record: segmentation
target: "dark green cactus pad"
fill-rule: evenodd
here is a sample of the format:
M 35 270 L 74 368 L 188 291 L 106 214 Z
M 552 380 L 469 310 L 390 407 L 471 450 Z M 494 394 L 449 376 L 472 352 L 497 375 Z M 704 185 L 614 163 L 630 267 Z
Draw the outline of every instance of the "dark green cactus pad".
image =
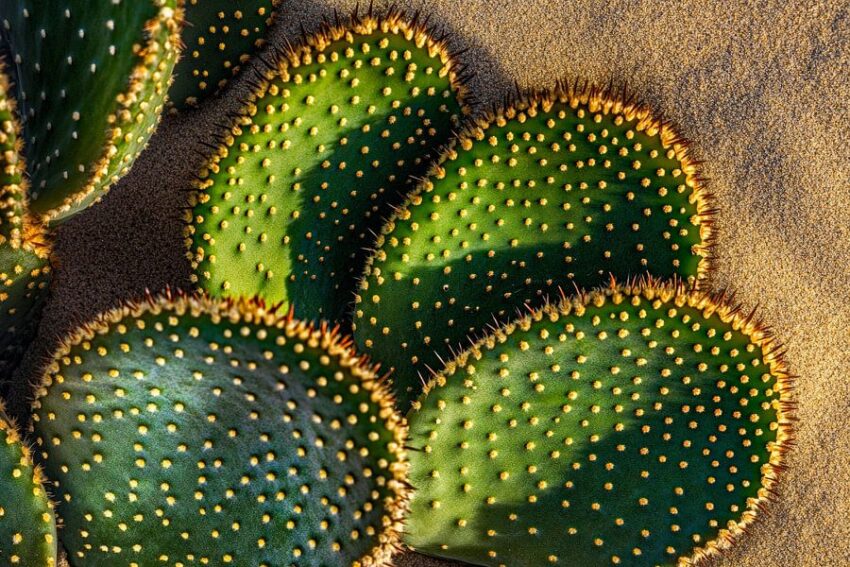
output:
M 546 307 L 492 334 L 445 367 L 410 413 L 411 481 L 416 490 L 406 528 L 406 542 L 420 551 L 483 565 L 632 565 L 693 564 L 729 546 L 755 518 L 773 492 L 791 435 L 791 382 L 777 344 L 767 331 L 721 298 L 653 282 L 589 294 Z
M 40 246 L 36 251 L 28 245 L 16 247 L 7 244 L 0 244 L 0 389 L 5 388 L 37 332 L 48 291 L 51 277 L 51 270 L 44 247 Z
M 421 25 L 393 12 L 381 18 L 354 16 L 347 24 L 329 25 L 280 57 L 245 107 L 241 117 L 201 175 L 189 222 L 187 241 L 199 286 L 214 296 L 259 296 L 268 301 L 292 303 L 299 318 L 341 320 L 350 310 L 358 276 L 383 221 L 411 188 L 410 177 L 425 173 L 429 158 L 448 142 L 465 110 L 462 78 L 443 41 L 432 37 Z
M 0 402 L 0 565 L 28 567 L 55 567 L 57 563 L 57 543 L 55 518 L 50 500 L 44 486 L 44 479 L 41 470 L 33 463 L 29 450 L 22 440 L 13 422 L 9 419 Z
M 164 297 L 110 311 L 63 342 L 36 395 L 33 420 L 34 434 L 63 517 L 62 543 L 74 565 L 96 566 L 180 564 L 259 566 L 284 565 L 382 565 L 395 548 L 407 497 L 403 423 L 382 380 L 333 332 L 312 328 L 252 302 L 222 303 L 200 299 Z
M 2 62 L 0 62 L 0 391 L 4 390 L 23 355 L 36 333 L 50 278 L 50 269 L 47 259 L 49 248 L 42 228 L 26 214 L 26 205 L 24 168 L 15 103 L 9 96 L 10 92 Z
M 41 0 L 0 0 L 0 24 L 11 53 L 28 163 L 32 212 L 44 220 L 61 219 L 73 214 L 101 197 L 115 181 L 127 171 L 156 128 L 167 92 L 172 70 L 178 56 L 181 9 L 179 0 L 142 0 L 45 2 Z
M 0 247 L 9 243 L 20 243 L 22 238 L 22 230 L 25 212 L 24 163 L 21 153 L 20 129 L 16 111 L 15 99 L 5 71 L 5 63 L 0 58 Z
M 182 36 L 185 47 L 182 57 L 174 71 L 174 81 L 168 94 L 177 108 L 195 105 L 206 97 L 219 91 L 239 70 L 244 63 L 265 44 L 267 31 L 274 21 L 275 9 L 281 0 L 186 0 L 185 24 Z
M 591 287 L 603 283 L 610 273 L 620 279 L 649 273 L 664 278 L 676 275 L 694 282 L 706 275 L 711 238 L 711 210 L 685 142 L 645 108 L 597 89 L 560 85 L 552 92 L 532 93 L 463 134 L 457 147 L 447 152 L 407 204 L 386 224 L 363 278 L 355 310 L 355 338 L 360 348 L 393 369 L 400 398 L 415 397 L 428 370 L 468 346 L 467 337 L 479 335 L 489 323 L 511 319 L 524 304 L 558 294 L 558 288 Z

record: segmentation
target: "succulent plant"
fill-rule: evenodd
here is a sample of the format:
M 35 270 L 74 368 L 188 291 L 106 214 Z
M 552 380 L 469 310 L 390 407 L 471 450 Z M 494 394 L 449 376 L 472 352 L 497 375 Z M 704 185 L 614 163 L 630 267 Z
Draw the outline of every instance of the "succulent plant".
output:
M 0 393 L 5 390 L 37 328 L 50 276 L 51 229 L 99 199 L 130 167 L 147 143 L 170 96 L 177 111 L 219 91 L 255 55 L 243 84 L 251 90 L 211 151 L 190 198 L 185 238 L 199 295 L 166 293 L 120 304 L 64 337 L 38 377 L 29 430 L 48 482 L 0 404 L 0 564 L 56 565 L 60 546 L 74 565 L 387 565 L 401 541 L 424 553 L 486 565 L 693 565 L 737 540 L 772 496 L 793 434 L 792 377 L 772 333 L 721 296 L 699 291 L 710 267 L 714 210 L 687 144 L 672 127 L 633 99 L 604 89 L 560 83 L 552 90 L 527 92 L 473 121 L 466 74 L 442 37 L 396 8 L 327 22 L 295 46 L 262 50 L 280 0 L 114 0 L 107 2 L 0 0 L 0 29 L 8 64 L 0 63 Z M 374 363 L 354 351 L 354 342 L 393 372 L 400 405 Z M 300 322 L 321 319 L 352 327 L 353 339 L 335 327 Z M 48 490 L 56 497 L 64 524 L 58 529 Z M 410 408 L 411 438 L 396 407 Z M 423 376 L 433 376 L 417 400 Z M 608 279 L 611 287 L 584 292 Z
M 24 168 L 21 152 L 20 128 L 16 114 L 16 106 L 5 68 L 5 62 L 0 59 L 0 245 L 17 244 L 21 243 L 26 206 Z
M 42 227 L 29 216 L 26 209 L 24 162 L 20 152 L 21 144 L 14 100 L 10 95 L 10 89 L 2 61 L 0 61 L 0 391 L 4 391 L 14 370 L 20 362 L 27 347 L 36 333 L 46 290 L 49 284 L 50 268 L 47 259 L 49 252 Z
M 327 24 L 317 33 L 305 38 L 302 44 L 280 53 L 243 107 L 242 114 L 200 176 L 187 231 L 187 240 L 198 286 L 215 296 L 260 296 L 268 301 L 292 303 L 299 318 L 341 320 L 347 316 L 366 254 L 383 221 L 411 188 L 410 179 L 427 171 L 429 160 L 449 141 L 467 107 L 463 74 L 442 40 L 431 35 L 424 26 L 393 10 L 381 18 L 354 14 L 350 22 Z
M 54 567 L 57 563 L 57 547 L 56 524 L 51 502 L 43 485 L 44 479 L 41 469 L 33 463 L 29 450 L 23 442 L 13 421 L 7 416 L 0 402 L 0 564 L 11 566 Z
M 31 0 L 0 0 L 0 34 L 7 59 L 0 67 L 0 109 L 3 176 L 0 180 L 0 389 L 4 391 L 38 327 L 51 276 L 52 225 L 69 218 L 100 198 L 129 169 L 157 126 L 178 52 L 183 0 L 119 0 L 108 2 L 43 2 Z M 6 71 L 15 78 L 11 88 Z
M 207 96 L 218 92 L 265 43 L 266 30 L 273 24 L 279 0 L 187 0 L 185 4 L 185 24 L 181 38 L 185 45 L 184 52 L 174 71 L 175 80 L 169 91 L 169 97 L 177 109 L 196 105 Z
M 30 205 L 35 216 L 47 222 L 65 219 L 101 198 L 115 181 L 126 173 L 153 133 L 164 105 L 172 70 L 178 56 L 181 11 L 179 0 L 141 0 L 44 2 L 40 0 L 0 0 L 0 23 L 13 64 L 28 164 Z
M 95 565 L 213 564 L 256 565 L 375 565 L 383 564 L 395 547 L 407 497 L 404 425 L 384 384 L 368 363 L 351 351 L 346 340 L 325 328 L 314 329 L 258 302 L 225 302 L 169 295 L 110 310 L 63 341 L 37 392 L 33 418 L 35 439 L 56 493 L 64 523 L 62 542 L 74 564 Z
M 610 564 L 638 565 L 691 564 L 728 546 L 750 524 L 772 494 L 791 435 L 790 377 L 778 345 L 766 329 L 728 303 L 727 298 L 649 281 L 586 294 L 541 308 L 493 333 L 451 362 L 431 383 L 410 414 L 411 480 L 416 489 L 407 523 L 407 542 L 418 550 L 483 565 Z
M 686 144 L 668 124 L 653 116 L 645 107 L 604 90 L 560 84 L 552 91 L 522 94 L 517 102 L 468 128 L 456 146 L 445 153 L 429 177 L 386 224 L 362 280 L 355 310 L 355 340 L 362 349 L 394 368 L 400 397 L 415 397 L 423 374 L 466 346 L 466 337 L 478 335 L 495 319 L 502 323 L 528 302 L 539 301 L 565 287 L 599 285 L 609 273 L 622 278 L 650 273 L 661 278 L 679 276 L 695 283 L 707 275 L 713 213 Z

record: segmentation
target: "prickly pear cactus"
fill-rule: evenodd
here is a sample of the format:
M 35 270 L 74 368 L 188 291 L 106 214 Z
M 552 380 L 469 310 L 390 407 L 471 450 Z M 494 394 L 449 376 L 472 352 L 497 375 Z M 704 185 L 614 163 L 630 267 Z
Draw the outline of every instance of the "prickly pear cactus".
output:
M 622 278 L 650 273 L 661 278 L 677 275 L 695 282 L 706 274 L 711 235 L 711 211 L 686 145 L 673 130 L 642 107 L 604 91 L 560 85 L 552 92 L 530 94 L 490 119 L 468 130 L 406 204 L 387 222 L 363 278 L 355 308 L 355 338 L 360 348 L 392 368 L 401 398 L 415 397 L 430 368 L 467 347 L 466 337 L 479 335 L 494 319 L 504 323 L 526 303 L 557 295 L 559 290 L 599 285 L 611 274 Z
M 382 222 L 404 198 L 410 176 L 424 174 L 430 157 L 448 142 L 464 111 L 462 78 L 443 42 L 432 37 L 420 24 L 407 22 L 398 12 L 379 18 L 354 16 L 351 22 L 327 27 L 281 57 L 245 106 L 243 115 L 202 173 L 186 237 L 199 286 L 215 296 L 258 295 L 268 301 L 291 303 L 300 318 L 338 320 L 347 313 L 353 300 L 356 280 Z
M 16 113 L 16 106 L 13 93 L 8 80 L 5 62 L 0 58 L 0 247 L 11 243 L 19 243 L 25 214 L 24 165 L 21 153 L 20 127 Z
M 287 564 L 310 565 L 381 565 L 393 551 L 407 499 L 403 420 L 393 410 L 392 399 L 372 368 L 350 351 L 345 340 L 324 328 L 317 330 L 251 302 L 222 303 L 200 299 L 164 297 L 115 309 L 66 339 L 45 377 L 34 404 L 34 435 L 54 487 L 65 526 L 61 540 L 73 564 L 98 565 L 200 564 L 254 566 Z
M 43 484 L 44 480 L 40 469 L 33 464 L 28 448 L 23 442 L 14 424 L 6 415 L 0 402 L 0 565 L 11 566 L 54 567 L 57 563 L 57 549 L 56 526 L 52 505 Z
M 26 213 L 25 181 L 23 177 L 24 161 L 20 153 L 19 131 L 14 102 L 10 97 L 9 85 L 0 61 L 0 391 L 4 390 L 28 346 L 36 333 L 50 277 L 50 269 L 47 259 L 49 248 L 42 229 Z
M 242 65 L 260 48 L 265 44 L 267 31 L 274 21 L 275 9 L 281 0 L 185 0 L 186 22 L 181 38 L 186 46 L 182 57 L 175 69 L 175 79 L 169 91 L 170 98 L 177 108 L 195 105 L 207 96 L 218 92 L 239 70 Z
M 35 250 L 28 246 L 14 247 L 7 244 L 0 244 L 0 326 L 0 389 L 4 389 L 37 332 L 51 277 L 51 269 L 42 249 Z
M 691 564 L 728 546 L 756 516 L 773 491 L 790 434 L 790 386 L 786 367 L 769 333 L 726 303 L 725 299 L 652 283 L 592 293 L 541 309 L 489 336 L 445 368 L 411 412 L 411 482 L 416 488 L 406 528 L 406 541 L 420 551 L 482 565 L 636 565 Z
M 12 58 L 30 177 L 30 197 L 33 213 L 45 220 L 64 219 L 99 199 L 117 179 L 127 171 L 156 128 L 178 53 L 181 11 L 179 0 L 142 0 L 82 1 L 0 0 L 0 21 Z

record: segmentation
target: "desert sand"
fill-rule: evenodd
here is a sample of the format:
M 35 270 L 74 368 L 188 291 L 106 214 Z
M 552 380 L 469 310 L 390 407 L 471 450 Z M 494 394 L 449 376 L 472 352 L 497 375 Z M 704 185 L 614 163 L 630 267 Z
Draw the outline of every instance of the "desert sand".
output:
M 602 85 L 626 85 L 690 139 L 719 208 L 716 270 L 708 285 L 734 289 L 739 301 L 758 312 L 787 346 L 787 358 L 798 377 L 799 426 L 778 498 L 745 538 L 718 564 L 743 567 L 850 565 L 850 264 L 850 8 L 845 0 L 798 3 L 782 1 L 690 1 L 642 0 L 595 2 L 572 0 L 425 0 L 400 3 L 428 15 L 435 26 L 451 33 L 453 48 L 466 50 L 460 60 L 477 73 L 473 86 L 483 106 L 500 101 L 513 85 L 545 87 L 557 78 L 586 79 Z M 104 201 L 60 228 L 56 253 L 58 272 L 54 292 L 31 363 L 49 352 L 57 335 L 124 298 L 165 287 L 188 287 L 189 262 L 184 257 L 181 209 L 201 158 L 200 151 L 227 111 L 237 109 L 244 86 L 237 83 L 221 98 L 182 116 L 168 117 L 134 169 Z M 351 10 L 355 1 L 285 0 L 275 42 L 297 39 L 301 27 L 315 29 L 321 17 Z M 409 554 L 397 561 L 402 566 L 446 565 Z

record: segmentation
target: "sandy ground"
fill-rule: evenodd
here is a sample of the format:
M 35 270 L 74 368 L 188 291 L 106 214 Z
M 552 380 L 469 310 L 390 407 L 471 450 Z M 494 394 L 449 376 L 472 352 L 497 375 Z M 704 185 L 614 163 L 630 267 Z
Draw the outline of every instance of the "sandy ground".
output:
M 692 140 L 720 207 L 717 271 L 710 284 L 715 288 L 732 287 L 746 306 L 755 307 L 787 345 L 789 360 L 798 379 L 799 423 L 796 449 L 791 453 L 779 499 L 746 539 L 719 563 L 726 566 L 755 567 L 819 565 L 850 566 L 850 433 L 846 427 L 850 403 L 850 152 L 847 131 L 850 118 L 850 12 L 846 0 L 799 3 L 762 1 L 675 2 L 662 0 L 591 2 L 575 0 L 435 0 L 407 3 L 453 34 L 453 46 L 467 50 L 460 59 L 478 72 L 473 86 L 483 102 L 497 102 L 516 80 L 522 86 L 550 86 L 556 77 L 583 78 L 602 84 L 626 84 Z M 187 286 L 189 268 L 183 252 L 181 210 L 199 159 L 198 152 L 225 111 L 236 108 L 240 86 L 236 84 L 228 96 L 185 116 L 168 118 L 134 170 L 102 203 L 62 227 L 57 242 L 58 271 L 53 303 L 49 306 L 34 359 L 50 349 L 55 335 L 122 298 L 166 286 Z M 312 30 L 321 16 L 352 9 L 354 1 L 287 0 L 276 41 L 295 38 L 301 25 Z M 410 554 L 397 561 L 407 567 L 442 564 Z

